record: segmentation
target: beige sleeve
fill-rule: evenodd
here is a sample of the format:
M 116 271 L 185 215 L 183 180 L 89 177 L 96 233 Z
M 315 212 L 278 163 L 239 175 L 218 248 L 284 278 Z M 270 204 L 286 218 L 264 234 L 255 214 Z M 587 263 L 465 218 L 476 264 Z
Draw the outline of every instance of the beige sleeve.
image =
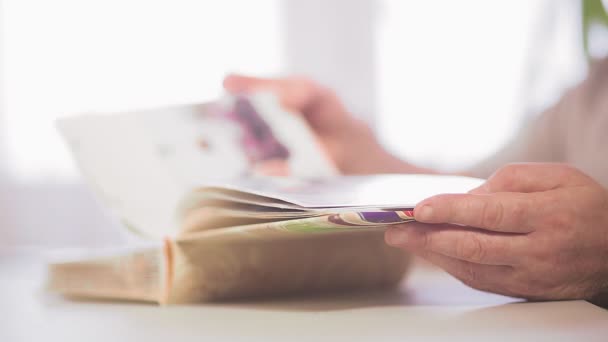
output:
M 561 162 L 565 161 L 565 154 L 564 139 L 566 124 L 564 120 L 567 112 L 571 106 L 574 99 L 574 90 L 565 94 L 557 104 L 547 110 L 540 115 L 528 120 L 522 124 L 521 128 L 508 143 L 495 153 L 466 171 L 466 173 L 477 177 L 486 178 L 493 174 L 496 170 L 508 163 L 521 162 Z

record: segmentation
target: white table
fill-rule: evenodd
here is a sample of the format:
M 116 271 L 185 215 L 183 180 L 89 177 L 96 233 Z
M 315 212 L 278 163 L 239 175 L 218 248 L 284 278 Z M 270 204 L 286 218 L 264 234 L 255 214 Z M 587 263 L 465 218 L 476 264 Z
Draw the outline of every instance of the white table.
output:
M 468 288 L 441 271 L 420 266 L 416 267 L 400 289 L 389 293 L 357 293 L 229 303 L 163 307 L 138 303 L 72 301 L 43 292 L 44 268 L 37 261 L 3 257 L 0 262 L 0 341 L 147 341 L 266 340 L 272 338 L 291 341 L 295 339 L 362 340 L 463 340 L 573 341 L 608 341 L 608 311 L 583 301 L 528 303 L 511 298 L 479 292 Z

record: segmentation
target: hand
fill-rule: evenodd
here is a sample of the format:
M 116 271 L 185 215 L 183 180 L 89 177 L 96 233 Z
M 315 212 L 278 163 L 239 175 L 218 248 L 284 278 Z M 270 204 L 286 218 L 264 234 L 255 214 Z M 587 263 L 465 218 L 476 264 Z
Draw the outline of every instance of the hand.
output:
M 608 292 L 608 191 L 585 174 L 569 166 L 557 164 L 513 164 L 500 169 L 480 187 L 465 194 L 448 194 L 431 197 L 418 204 L 414 211 L 415 219 L 421 223 L 406 224 L 389 229 L 385 237 L 388 244 L 406 249 L 434 263 L 465 283 L 475 288 L 506 295 L 538 300 L 599 298 Z
M 417 170 L 400 161 L 391 155 L 382 148 L 367 125 L 350 114 L 332 91 L 308 79 L 296 77 L 291 77 L 279 79 L 266 79 L 234 75 L 229 75 L 224 81 L 224 88 L 231 93 L 246 93 L 261 90 L 266 90 L 275 93 L 286 108 L 302 114 L 339 170 L 344 174 L 363 173 L 396 172 L 413 172 Z

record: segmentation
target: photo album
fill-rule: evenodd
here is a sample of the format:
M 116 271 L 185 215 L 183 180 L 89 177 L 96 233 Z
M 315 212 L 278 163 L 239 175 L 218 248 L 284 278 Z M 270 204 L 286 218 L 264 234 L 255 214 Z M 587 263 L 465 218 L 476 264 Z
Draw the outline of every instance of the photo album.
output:
M 385 245 L 383 233 L 388 226 L 414 221 L 413 209 L 420 200 L 441 193 L 463 193 L 481 184 L 481 179 L 455 176 L 389 174 L 350 176 L 341 176 L 300 114 L 285 109 L 271 93 L 228 96 L 210 103 L 178 106 L 124 113 L 90 113 L 62 119 L 58 126 L 84 176 L 102 206 L 108 209 L 129 237 L 129 244 L 57 257 L 49 263 L 48 289 L 69 297 L 102 298 L 175 304 L 301 293 L 387 288 L 399 283 L 408 267 L 410 258 L 405 252 Z

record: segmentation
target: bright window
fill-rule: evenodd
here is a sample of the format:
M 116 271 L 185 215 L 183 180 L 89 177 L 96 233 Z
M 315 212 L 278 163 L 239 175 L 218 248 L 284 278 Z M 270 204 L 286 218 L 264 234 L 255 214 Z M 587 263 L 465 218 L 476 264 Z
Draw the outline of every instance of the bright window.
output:
M 45 179 L 70 179 L 75 174 L 74 167 L 53 125 L 54 119 L 60 116 L 90 111 L 120 111 L 142 107 L 203 101 L 219 94 L 224 73 L 235 71 L 272 75 L 282 69 L 283 59 L 279 0 L 168 1 L 78 0 L 5 0 L 1 19 L 4 45 L 3 72 L 5 111 L 0 133 L 7 156 L 9 172 L 15 178 L 26 181 Z
M 526 115 L 533 115 L 554 101 L 564 89 L 584 77 L 585 66 L 580 38 L 580 1 L 570 0 L 521 0 L 503 1 L 467 0 L 408 1 L 402 0 L 163 0 L 0 0 L 0 81 L 0 186 L 0 245 L 79 245 L 113 240 L 101 210 L 81 184 L 73 163 L 53 125 L 56 117 L 91 111 L 116 111 L 209 100 L 221 93 L 221 80 L 226 72 L 242 72 L 263 75 L 294 72 L 306 74 L 335 89 L 352 111 L 374 125 L 386 146 L 401 156 L 422 165 L 451 169 L 461 168 L 492 153 L 511 136 Z M 599 45 L 591 45 L 594 54 L 605 52 L 606 31 L 594 30 Z
M 580 33 L 580 6 L 578 1 L 536 0 L 496 1 L 472 0 L 417 1 L 383 0 L 379 18 L 377 72 L 379 114 L 376 120 L 379 134 L 387 146 L 396 153 L 416 163 L 440 168 L 457 169 L 469 165 L 494 152 L 517 130 L 524 115 L 532 115 L 556 100 L 566 87 L 581 79 L 585 70 Z

